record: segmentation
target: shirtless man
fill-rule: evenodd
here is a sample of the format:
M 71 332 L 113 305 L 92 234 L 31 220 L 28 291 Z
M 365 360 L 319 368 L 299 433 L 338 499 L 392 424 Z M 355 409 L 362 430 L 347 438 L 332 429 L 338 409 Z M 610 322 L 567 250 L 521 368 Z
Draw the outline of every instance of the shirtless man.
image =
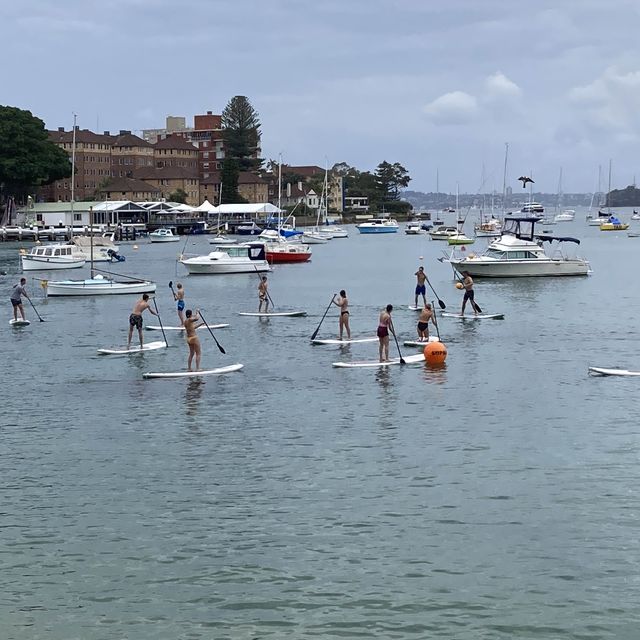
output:
M 385 309 L 381 313 L 379 319 L 379 325 L 377 329 L 377 335 L 379 339 L 379 362 L 389 362 L 389 337 L 391 321 L 391 313 L 393 309 L 392 305 L 388 304 Z
M 183 287 L 181 283 L 177 283 L 176 286 L 177 291 L 173 293 L 174 299 L 177 303 L 177 311 L 180 321 L 181 326 L 184 325 L 184 316 L 183 312 L 185 308 L 184 295 L 184 291 Z
M 150 308 L 149 301 L 149 295 L 145 293 L 140 300 L 137 301 L 134 306 L 131 314 L 129 318 L 129 328 L 127 349 L 130 349 L 133 331 L 134 328 L 137 328 L 140 342 L 140 348 L 143 348 L 143 320 L 142 315 L 145 310 L 149 310 L 151 314 L 158 316 L 158 314 Z
M 258 313 L 262 312 L 262 307 L 264 303 L 264 312 L 267 313 L 268 311 L 269 300 L 268 289 L 267 276 L 262 276 L 260 284 L 258 285 L 259 303 Z
M 435 317 L 431 305 L 426 303 L 420 314 L 417 325 L 417 329 L 419 341 L 429 341 L 429 320 L 435 325 Z
M 473 280 L 470 275 L 467 271 L 463 271 L 462 274 L 464 277 L 462 284 L 465 291 L 462 304 L 461 315 L 464 315 L 466 303 L 469 301 L 475 315 L 477 315 L 477 309 L 474 300 Z
M 192 310 L 188 309 L 185 313 L 186 317 L 184 324 L 186 339 L 189 348 L 188 365 L 188 371 L 192 371 L 192 363 L 194 355 L 196 359 L 196 370 L 200 370 L 201 352 L 201 345 L 198 337 L 196 331 L 199 327 L 204 326 L 204 322 L 197 323 L 201 318 L 197 309 L 194 317 Z
M 427 277 L 424 271 L 424 267 L 420 266 L 417 272 L 414 274 L 417 278 L 417 283 L 415 291 L 415 306 L 418 307 L 418 297 L 422 295 L 424 305 L 428 304 L 427 303 L 426 298 L 426 288 L 425 284 Z
M 343 330 L 346 329 L 347 335 L 347 339 L 350 340 L 351 336 L 349 322 L 348 299 L 345 290 L 341 290 L 339 295 L 336 300 L 334 295 L 333 303 L 339 307 L 340 307 L 339 326 L 339 339 L 343 340 Z
M 19 284 L 14 285 L 12 289 L 10 298 L 12 305 L 14 317 L 14 320 L 18 320 L 17 312 L 19 311 L 23 321 L 26 320 L 23 306 L 21 296 L 24 296 L 29 299 L 25 288 L 27 281 L 24 277 L 20 279 Z

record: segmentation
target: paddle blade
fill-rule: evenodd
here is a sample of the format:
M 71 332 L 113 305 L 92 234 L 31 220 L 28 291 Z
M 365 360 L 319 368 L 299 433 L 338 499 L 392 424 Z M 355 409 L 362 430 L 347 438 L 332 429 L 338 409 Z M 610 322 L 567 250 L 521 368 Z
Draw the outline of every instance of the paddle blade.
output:
M 217 345 L 219 349 L 222 354 L 226 354 L 226 352 L 224 348 L 218 343 L 217 344 Z
M 441 309 L 446 309 L 446 305 L 443 300 L 442 302 L 439 298 L 438 303 Z
M 173 286 L 173 282 L 171 281 L 170 280 L 168 285 L 171 290 Z

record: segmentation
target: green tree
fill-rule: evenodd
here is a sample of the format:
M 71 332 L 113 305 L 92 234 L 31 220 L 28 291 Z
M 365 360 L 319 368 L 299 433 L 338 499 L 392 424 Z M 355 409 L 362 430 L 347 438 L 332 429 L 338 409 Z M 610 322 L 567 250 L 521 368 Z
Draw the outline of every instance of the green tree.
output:
M 260 150 L 260 122 L 258 114 L 246 96 L 234 96 L 228 103 L 222 113 L 222 125 L 225 147 L 225 157 L 237 160 L 239 171 L 256 171 L 262 166 L 263 160 L 259 158 Z
M 222 193 L 221 202 L 225 204 L 245 203 L 247 201 L 238 193 L 239 164 L 237 160 L 230 158 L 226 158 L 223 162 L 220 176 Z
M 50 140 L 42 120 L 33 116 L 31 112 L 14 107 L 0 105 L 0 199 L 11 194 L 23 202 L 29 190 L 71 176 L 72 169 L 67 153 Z
M 407 187 L 411 179 L 406 169 L 399 163 L 391 164 L 383 160 L 377 167 L 375 174 L 380 197 L 383 202 L 395 201 L 399 200 L 401 188 Z
M 187 203 L 188 194 L 181 188 L 177 188 L 175 191 L 169 194 L 169 201 L 178 203 L 185 204 Z

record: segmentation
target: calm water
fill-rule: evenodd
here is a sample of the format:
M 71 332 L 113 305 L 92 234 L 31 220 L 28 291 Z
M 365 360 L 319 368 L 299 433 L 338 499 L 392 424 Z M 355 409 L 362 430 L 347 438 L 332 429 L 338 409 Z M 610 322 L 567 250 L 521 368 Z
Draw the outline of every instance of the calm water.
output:
M 169 350 L 124 358 L 98 358 L 96 348 L 124 343 L 132 297 L 42 300 L 36 282 L 28 281 L 46 321 L 21 330 L 0 327 L 3 362 L 1 556 L 0 638 L 15 640 L 331 638 L 581 638 L 637 638 L 640 618 L 638 381 L 588 378 L 587 365 L 640 367 L 637 286 L 640 240 L 586 226 L 580 211 L 574 222 L 557 224 L 556 233 L 581 237 L 580 254 L 590 259 L 595 274 L 588 278 L 478 281 L 476 297 L 483 310 L 506 313 L 504 321 L 466 322 L 443 318 L 439 326 L 450 353 L 444 370 L 397 366 L 384 371 L 333 369 L 331 361 L 375 358 L 377 346 L 312 347 L 307 343 L 333 293 L 344 287 L 351 298 L 353 333 L 373 333 L 381 305 L 394 303 L 396 328 L 404 339 L 413 336 L 415 315 L 408 310 L 420 255 L 439 296 L 454 310 L 461 303 L 448 266 L 435 261 L 446 245 L 421 237 L 356 235 L 315 248 L 312 264 L 279 266 L 270 277 L 272 297 L 280 308 L 306 308 L 309 318 L 259 320 L 235 315 L 256 308 L 257 276 L 191 277 L 174 261 L 183 244 L 122 246 L 128 261 L 116 269 L 155 279 L 164 322 L 175 324 L 168 280 L 184 282 L 189 305 L 202 307 L 209 322 L 231 322 L 216 334 L 228 353 L 222 357 L 205 334 L 203 367 L 244 362 L 243 372 L 214 380 L 143 381 L 142 372 L 183 369 L 187 361 L 184 341 L 171 334 Z M 8 320 L 8 290 L 17 278 L 17 245 L 2 245 L 0 257 Z M 332 310 L 319 335 L 335 336 L 338 316 Z M 201 237 L 187 251 L 209 251 Z

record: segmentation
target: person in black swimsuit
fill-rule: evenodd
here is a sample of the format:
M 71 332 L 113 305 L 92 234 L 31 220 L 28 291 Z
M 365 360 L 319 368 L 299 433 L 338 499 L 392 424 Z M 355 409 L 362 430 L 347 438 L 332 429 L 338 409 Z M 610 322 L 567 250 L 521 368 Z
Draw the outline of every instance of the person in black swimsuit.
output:
M 429 338 L 429 321 L 434 322 L 435 324 L 433 311 L 430 304 L 426 303 L 420 314 L 419 319 L 417 325 L 417 329 L 419 341 L 423 341 L 428 342 Z
M 333 303 L 340 308 L 339 325 L 339 339 L 343 340 L 343 330 L 346 329 L 347 335 L 347 340 L 351 339 L 349 320 L 350 315 L 348 309 L 348 304 L 349 304 L 345 290 L 341 290 L 337 300 L 334 295 Z

